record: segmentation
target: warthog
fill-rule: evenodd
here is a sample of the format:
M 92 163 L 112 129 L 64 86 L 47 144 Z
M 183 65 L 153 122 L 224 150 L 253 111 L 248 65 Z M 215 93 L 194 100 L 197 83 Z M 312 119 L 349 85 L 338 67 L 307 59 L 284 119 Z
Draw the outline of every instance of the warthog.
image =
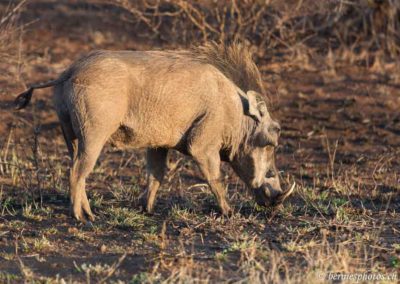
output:
M 55 80 L 46 83 L 33 85 L 25 92 L 19 95 L 15 101 L 17 109 L 23 108 L 29 103 L 34 89 L 54 86 L 54 103 L 72 162 L 70 173 L 70 197 L 73 216 L 79 220 L 94 219 L 85 190 L 85 180 L 93 168 L 104 145 L 108 141 L 121 148 L 147 148 L 148 184 L 146 194 L 146 211 L 152 212 L 156 195 L 165 174 L 168 149 L 175 149 L 194 158 L 217 200 L 223 214 L 228 214 L 232 211 L 226 199 L 225 189 L 220 179 L 220 160 L 229 162 L 234 170 L 253 192 L 257 203 L 265 206 L 282 202 L 294 188 L 282 192 L 274 159 L 274 149 L 278 144 L 280 125 L 271 118 L 265 102 L 260 94 L 263 90 L 260 74 L 247 48 L 240 44 L 228 46 L 213 44 L 203 46 L 185 51 L 95 51 L 75 62 Z

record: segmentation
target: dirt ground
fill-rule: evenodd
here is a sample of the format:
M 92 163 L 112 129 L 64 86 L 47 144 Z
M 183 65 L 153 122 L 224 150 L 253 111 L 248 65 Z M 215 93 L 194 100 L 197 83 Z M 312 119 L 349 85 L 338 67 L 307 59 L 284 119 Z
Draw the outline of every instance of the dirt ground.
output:
M 319 283 L 327 281 L 330 273 L 380 273 L 386 275 L 397 275 L 400 265 L 400 84 L 396 63 L 382 65 L 382 69 L 355 64 L 338 64 L 330 68 L 288 57 L 258 58 L 258 63 L 272 103 L 271 112 L 281 122 L 282 134 L 277 152 L 277 163 L 285 187 L 294 180 L 299 186 L 281 209 L 259 208 L 243 185 L 227 165 L 223 166 L 224 179 L 236 214 L 228 219 L 220 215 L 215 201 L 192 159 L 174 152 L 170 156 L 172 168 L 159 193 L 154 215 L 140 212 L 137 200 L 145 185 L 144 150 L 120 151 L 107 146 L 87 184 L 87 191 L 97 218 L 92 225 L 79 224 L 69 216 L 67 172 L 69 159 L 52 103 L 50 89 L 36 91 L 30 107 L 19 112 L 13 111 L 13 100 L 28 84 L 54 78 L 75 59 L 92 49 L 124 49 L 139 50 L 177 47 L 141 36 L 133 26 L 111 14 L 107 18 L 101 9 L 75 1 L 32 1 L 23 11 L 19 20 L 25 27 L 14 39 L 13 58 L 0 53 L 0 282 L 20 283 L 24 280 L 42 282 L 100 282 L 123 283 L 163 282 L 200 283 L 225 281 L 230 283 L 299 282 Z M 5 10 L 9 2 L 1 0 L 0 9 Z M 385 280 L 394 283 L 395 278 Z

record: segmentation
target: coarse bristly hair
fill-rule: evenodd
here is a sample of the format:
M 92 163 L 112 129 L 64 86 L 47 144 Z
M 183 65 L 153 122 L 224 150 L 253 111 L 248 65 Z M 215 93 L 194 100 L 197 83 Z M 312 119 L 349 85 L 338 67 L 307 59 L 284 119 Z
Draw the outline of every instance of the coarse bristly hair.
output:
M 218 44 L 215 42 L 210 42 L 200 46 L 190 48 L 191 57 L 203 63 L 213 65 L 238 87 L 245 92 L 252 90 L 262 94 L 260 99 L 269 103 L 268 97 L 266 95 L 262 80 L 261 74 L 252 57 L 252 54 L 249 49 L 245 44 L 238 42 L 234 42 L 228 45 L 224 44 Z M 226 144 L 231 146 L 230 158 L 232 159 L 239 151 L 240 144 L 245 147 L 241 150 L 246 150 L 248 140 L 251 136 L 257 125 L 251 120 L 247 120 L 242 122 L 238 135 L 230 138 L 230 140 Z
M 219 44 L 215 42 L 210 42 L 200 46 L 191 48 L 191 52 L 194 58 L 202 62 L 213 65 L 242 90 L 245 92 L 253 90 L 261 94 L 265 98 L 265 92 L 262 81 L 261 74 L 258 68 L 252 58 L 252 54 L 249 49 L 244 43 L 234 42 L 228 45 L 224 44 Z

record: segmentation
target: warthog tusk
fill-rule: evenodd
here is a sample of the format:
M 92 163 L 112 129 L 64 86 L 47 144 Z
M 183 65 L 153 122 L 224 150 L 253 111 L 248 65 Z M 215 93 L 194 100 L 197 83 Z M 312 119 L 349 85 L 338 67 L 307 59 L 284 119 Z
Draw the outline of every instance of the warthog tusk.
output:
M 278 197 L 277 205 L 278 204 L 279 204 L 283 202 L 284 202 L 284 200 L 292 194 L 295 188 L 296 184 L 294 181 L 290 189 L 288 190 Z

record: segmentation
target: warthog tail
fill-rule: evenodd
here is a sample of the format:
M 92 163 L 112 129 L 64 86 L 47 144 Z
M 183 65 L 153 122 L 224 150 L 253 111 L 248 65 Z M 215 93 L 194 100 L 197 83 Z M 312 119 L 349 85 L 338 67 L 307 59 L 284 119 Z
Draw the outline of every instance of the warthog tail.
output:
M 31 99 L 33 92 L 34 88 L 31 87 L 26 91 L 18 95 L 14 102 L 16 110 L 19 110 L 25 108 L 29 103 Z
M 18 95 L 14 102 L 16 110 L 19 110 L 25 108 L 29 103 L 32 97 L 34 89 L 46 88 L 49 87 L 54 86 L 65 81 L 66 80 L 65 76 L 60 76 L 60 78 L 43 83 L 36 84 L 32 85 L 24 92 Z

